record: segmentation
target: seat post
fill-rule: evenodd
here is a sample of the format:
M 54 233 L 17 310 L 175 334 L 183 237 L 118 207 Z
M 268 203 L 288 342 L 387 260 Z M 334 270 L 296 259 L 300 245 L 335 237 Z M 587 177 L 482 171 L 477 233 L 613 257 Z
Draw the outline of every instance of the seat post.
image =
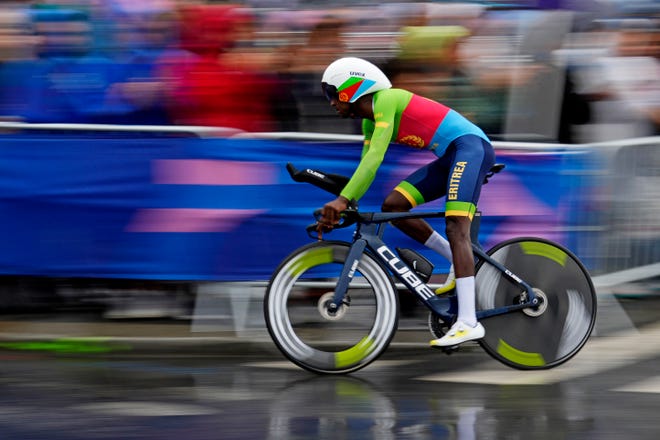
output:
M 477 210 L 475 213 L 471 223 L 470 236 L 471 240 L 473 244 L 479 245 L 479 238 L 478 240 L 481 218 L 481 211 Z

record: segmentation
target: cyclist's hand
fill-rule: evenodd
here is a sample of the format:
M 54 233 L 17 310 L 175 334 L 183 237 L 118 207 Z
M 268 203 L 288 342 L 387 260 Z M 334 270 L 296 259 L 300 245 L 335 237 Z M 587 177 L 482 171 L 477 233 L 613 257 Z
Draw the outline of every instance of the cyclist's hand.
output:
M 325 204 L 322 209 L 322 214 L 320 219 L 320 223 L 325 226 L 330 228 L 338 223 L 340 219 L 340 215 L 343 211 L 347 209 L 349 202 L 345 197 L 339 196 L 334 200 Z

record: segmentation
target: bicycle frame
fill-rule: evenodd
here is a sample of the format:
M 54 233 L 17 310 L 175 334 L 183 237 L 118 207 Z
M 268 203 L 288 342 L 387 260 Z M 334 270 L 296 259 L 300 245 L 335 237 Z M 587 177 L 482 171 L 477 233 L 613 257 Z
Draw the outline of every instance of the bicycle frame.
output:
M 397 288 L 407 289 L 429 309 L 428 328 L 435 338 L 440 338 L 457 319 L 459 302 L 456 291 L 437 295 L 428 284 L 434 265 L 411 249 L 390 248 L 383 239 L 387 224 L 409 219 L 446 217 L 446 213 L 438 211 L 398 212 L 359 212 L 355 200 L 340 215 L 340 222 L 329 227 L 322 214 L 324 209 L 313 211 L 316 222 L 306 227 L 310 238 L 322 241 L 324 232 L 351 227 L 352 239 L 309 244 L 292 251 L 274 272 L 265 294 L 264 315 L 269 333 L 279 349 L 289 360 L 303 368 L 318 373 L 342 374 L 356 371 L 374 361 L 393 339 L 398 323 Z M 570 250 L 547 239 L 531 237 L 515 237 L 502 241 L 486 252 L 479 242 L 480 213 L 476 211 L 470 229 L 477 285 L 477 319 L 484 321 L 488 333 L 478 342 L 490 356 L 508 366 L 522 370 L 548 369 L 564 363 L 582 348 L 594 328 L 597 308 L 596 293 L 587 269 Z M 293 165 L 286 166 L 294 181 L 306 182 L 338 195 L 349 179 L 309 169 L 298 171 Z M 505 166 L 496 163 L 485 177 L 484 183 Z M 334 277 L 330 283 L 332 291 L 327 293 L 327 277 Z M 459 346 L 442 348 L 449 354 Z M 353 299 L 356 313 L 349 312 Z M 310 286 L 314 289 L 312 298 L 307 290 Z
M 382 239 L 386 224 L 391 221 L 416 218 L 436 218 L 445 216 L 445 212 L 405 213 L 388 213 L 380 212 L 360 213 L 354 212 L 356 228 L 351 246 L 335 289 L 333 303 L 329 305 L 330 311 L 337 308 L 343 302 L 350 283 L 353 278 L 361 256 L 367 249 L 404 285 L 413 293 L 432 311 L 438 315 L 446 322 L 452 322 L 457 313 L 457 303 L 455 295 L 449 296 L 436 295 L 434 291 L 415 274 L 413 270 L 388 247 Z M 539 301 L 531 286 L 500 263 L 489 256 L 482 248 L 477 240 L 478 224 L 471 233 L 473 240 L 472 246 L 476 261 L 483 261 L 497 269 L 510 281 L 521 288 L 521 300 L 518 304 L 477 311 L 477 320 L 504 314 L 523 309 L 538 306 Z

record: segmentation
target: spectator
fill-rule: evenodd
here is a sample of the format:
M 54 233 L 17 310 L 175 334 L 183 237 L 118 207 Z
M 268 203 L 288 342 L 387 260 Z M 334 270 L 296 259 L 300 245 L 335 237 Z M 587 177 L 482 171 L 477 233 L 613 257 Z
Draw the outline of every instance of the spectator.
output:
M 623 22 L 623 27 L 618 36 L 617 53 L 613 56 L 602 59 L 604 78 L 607 83 L 608 91 L 613 101 L 620 104 L 621 120 L 627 122 L 631 129 L 630 135 L 640 137 L 660 134 L 660 65 L 659 56 L 660 40 L 656 22 L 648 19 L 637 19 Z
M 122 124 L 165 125 L 171 123 L 166 103 L 168 82 L 161 76 L 168 69 L 167 62 L 183 55 L 183 51 L 179 49 L 178 32 L 178 25 L 174 11 L 164 8 L 149 7 L 138 10 L 124 11 L 116 11 L 114 16 L 115 28 L 114 36 L 116 47 L 112 58 L 117 70 L 117 81 L 110 85 L 105 98 L 108 112 L 100 122 Z
M 330 15 L 322 18 L 313 26 L 303 44 L 293 49 L 295 54 L 292 58 L 292 63 L 290 67 L 291 72 L 314 76 L 314 84 L 318 83 L 317 76 L 323 72 L 328 63 L 328 59 L 335 59 L 344 55 L 346 50 L 343 35 L 346 23 L 340 18 L 336 16 Z
M 285 48 L 271 48 L 266 41 L 260 39 L 255 31 L 258 19 L 247 9 L 238 7 L 230 10 L 229 17 L 234 24 L 233 30 L 231 30 L 233 45 L 222 54 L 221 59 L 225 65 L 234 67 L 253 76 L 256 88 L 250 92 L 258 99 L 262 97 L 268 100 L 267 105 L 267 110 L 272 121 L 270 129 L 280 131 L 297 131 L 299 114 L 292 91 L 293 85 L 286 72 L 293 59 L 292 54 L 288 53 Z
M 340 58 L 346 54 L 346 46 L 343 35 L 346 25 L 345 20 L 333 15 L 328 15 L 320 18 L 313 26 L 302 43 L 291 48 L 292 55 L 290 58 L 291 62 L 287 69 L 292 85 L 294 101 L 300 111 L 300 126 L 303 131 L 312 132 L 327 131 L 329 125 L 336 126 L 336 116 L 330 111 L 324 101 L 322 93 L 318 85 L 318 80 L 330 60 Z M 352 132 L 358 128 L 349 125 L 345 125 Z
M 396 86 L 433 99 L 444 102 L 459 110 L 467 116 L 466 101 L 461 93 L 466 83 L 466 76 L 462 73 L 460 63 L 457 57 L 457 50 L 462 40 L 469 35 L 469 31 L 461 26 L 407 26 L 401 29 L 402 35 L 399 41 L 400 52 L 390 66 L 393 81 Z
M 469 74 L 473 84 L 477 87 L 476 97 L 481 99 L 477 120 L 489 135 L 499 134 L 512 140 L 556 141 L 558 137 L 564 88 L 565 68 L 554 56 L 556 50 L 561 47 L 564 37 L 570 30 L 572 14 L 565 11 L 530 11 L 505 11 L 491 12 L 483 17 L 484 26 L 461 47 L 461 58 L 469 69 Z
M 28 80 L 32 82 L 28 85 L 37 98 L 26 111 L 25 118 L 27 122 L 75 122 L 80 123 L 97 122 L 99 117 L 105 112 L 105 94 L 109 84 L 113 82 L 116 69 L 109 58 L 93 54 L 91 44 L 91 24 L 86 13 L 76 10 L 56 8 L 41 8 L 30 11 L 36 34 L 41 38 L 38 50 L 39 60 L 35 61 L 34 66 L 37 74 L 28 79 L 16 78 L 19 82 Z
M 4 120 L 17 121 L 24 120 L 30 106 L 36 100 L 34 84 L 43 76 L 37 63 L 36 51 L 39 39 L 34 35 L 29 15 L 25 9 L 8 9 L 2 8 L 0 12 L 0 85 L 0 118 Z
M 658 59 L 658 34 L 656 22 L 648 19 L 620 20 L 615 31 L 601 32 L 601 40 L 607 36 L 611 37 L 609 51 L 597 57 L 581 68 L 577 86 L 581 94 L 589 97 L 592 117 L 592 123 L 581 131 L 582 140 L 591 142 L 657 135 L 660 121 L 660 65 Z
M 267 66 L 247 50 L 251 41 L 252 14 L 235 6 L 217 5 L 190 5 L 181 10 L 182 30 L 182 46 L 191 53 L 169 60 L 165 76 L 171 79 L 168 87 L 169 95 L 170 115 L 175 123 L 187 125 L 230 127 L 248 131 L 272 131 L 275 127 L 272 104 L 272 92 L 276 86 L 271 77 L 263 74 L 259 66 Z M 243 53 L 246 59 L 240 59 Z

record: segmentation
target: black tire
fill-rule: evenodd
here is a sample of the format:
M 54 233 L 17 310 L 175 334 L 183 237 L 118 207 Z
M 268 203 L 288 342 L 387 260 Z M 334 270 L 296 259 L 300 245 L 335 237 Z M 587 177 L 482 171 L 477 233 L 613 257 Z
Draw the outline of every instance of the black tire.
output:
M 338 316 L 328 316 L 318 304 L 332 298 L 336 281 L 341 271 L 349 250 L 349 244 L 342 242 L 316 242 L 297 249 L 282 262 L 270 280 L 264 299 L 264 313 L 266 325 L 271 337 L 284 356 L 302 368 L 318 373 L 333 374 L 343 374 L 353 372 L 373 362 L 388 346 L 396 331 L 398 320 L 398 296 L 389 274 L 377 260 L 368 253 L 363 253 L 348 291 L 350 305 L 343 307 Z
M 488 254 L 530 285 L 545 302 L 538 309 L 528 309 L 482 319 L 487 334 L 479 343 L 492 357 L 509 366 L 524 370 L 547 369 L 558 366 L 573 357 L 584 345 L 592 332 L 596 319 L 597 303 L 595 290 L 587 270 L 574 254 L 561 245 L 544 239 L 523 237 L 513 239 L 500 243 L 490 250 Z M 519 286 L 505 278 L 503 274 L 486 263 L 480 262 L 476 268 L 477 310 L 491 309 L 518 303 L 521 292 Z

